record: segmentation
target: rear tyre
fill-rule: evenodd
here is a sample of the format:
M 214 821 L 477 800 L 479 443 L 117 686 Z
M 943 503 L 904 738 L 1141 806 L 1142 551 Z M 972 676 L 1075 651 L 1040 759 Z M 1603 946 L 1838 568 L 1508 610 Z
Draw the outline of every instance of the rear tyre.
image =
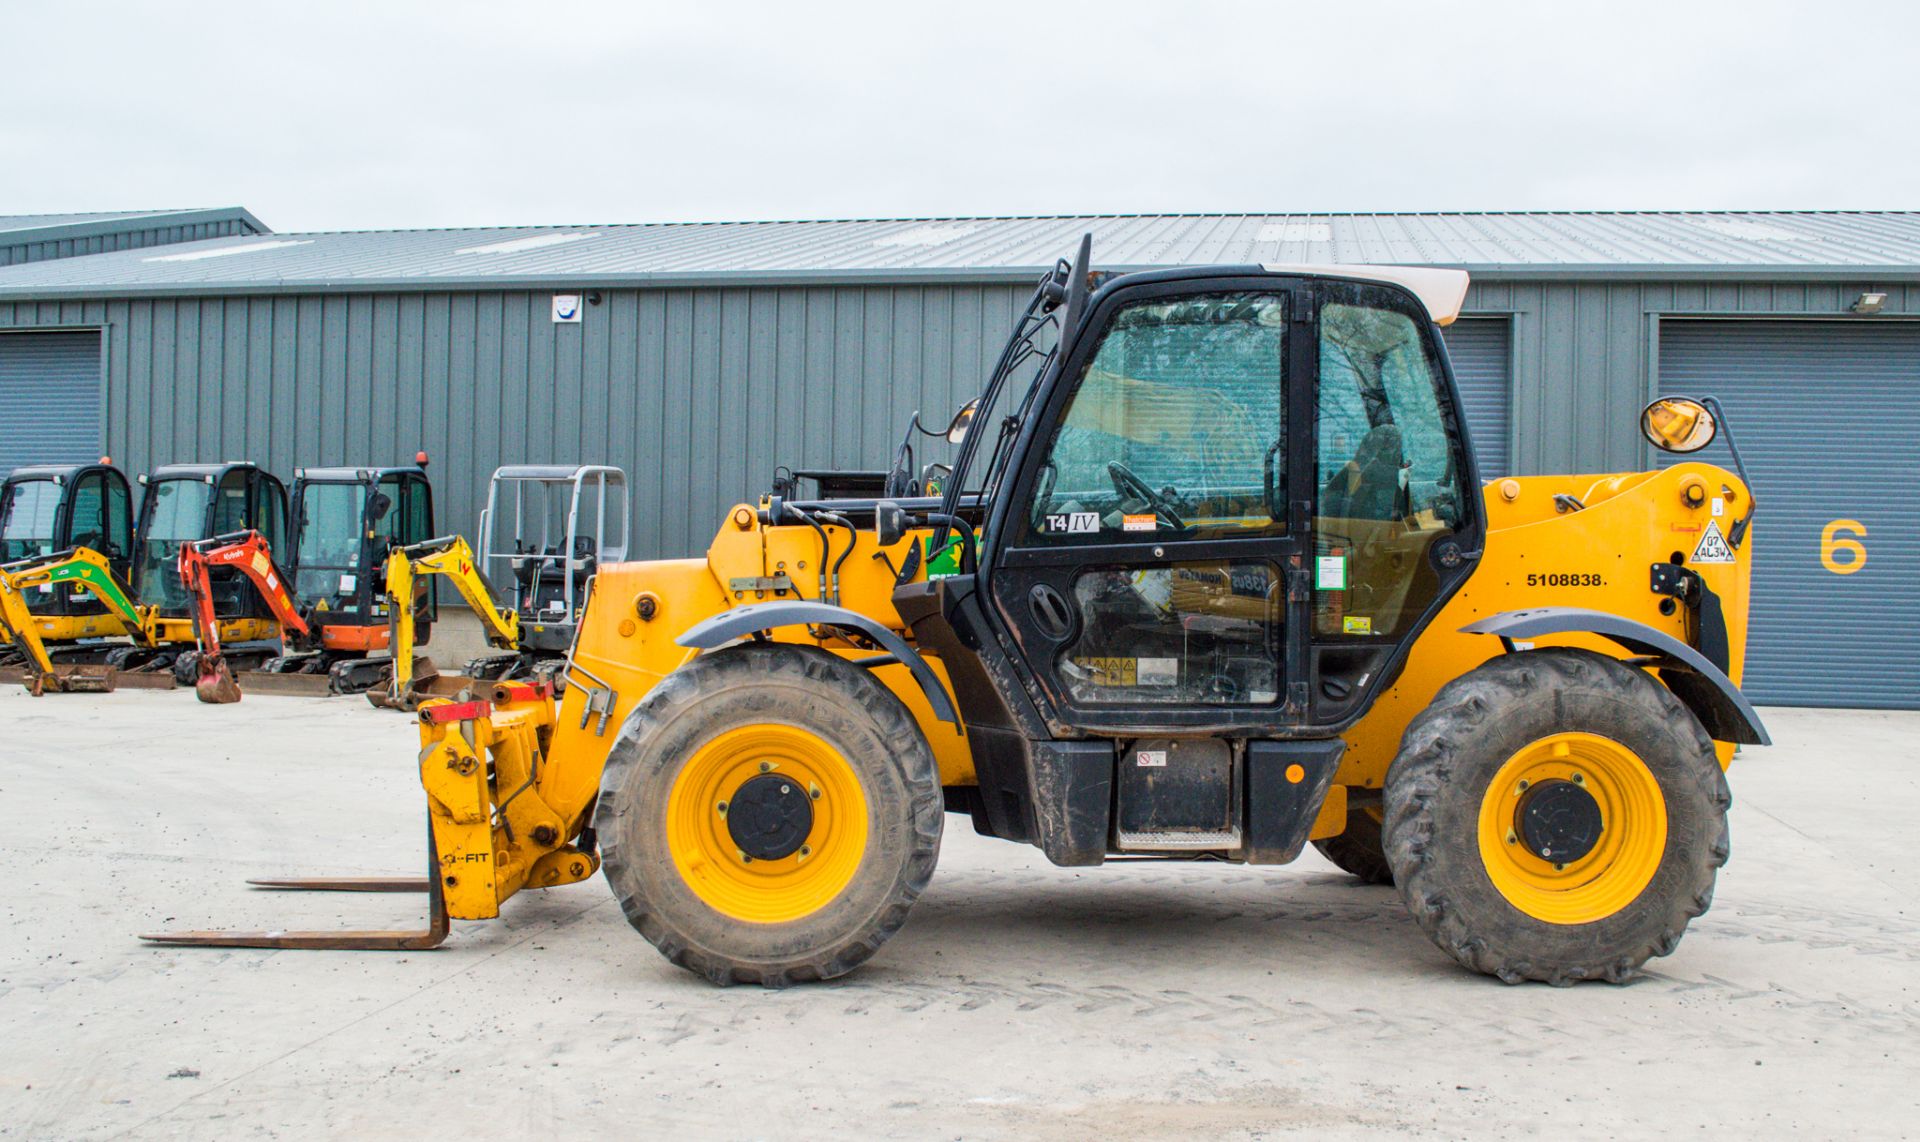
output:
M 631 923 L 672 962 L 721 985 L 739 982 L 777 986 L 841 976 L 865 961 L 901 927 L 936 864 L 944 813 L 938 771 L 930 749 L 907 708 L 867 671 L 817 649 L 757 642 L 706 654 L 664 678 L 631 713 L 609 754 L 595 818 L 607 879 Z
M 1710 906 L 1717 868 L 1729 857 L 1728 788 L 1709 737 L 1689 710 L 1647 673 L 1591 651 L 1556 648 L 1500 656 L 1448 684 L 1409 727 L 1386 782 L 1384 844 L 1395 880 L 1417 923 L 1442 949 L 1469 968 L 1515 983 L 1531 979 L 1561 986 L 1585 979 L 1628 980 L 1648 958 L 1672 953 L 1690 920 Z
M 1336 836 L 1312 842 L 1316 849 L 1331 863 L 1369 885 L 1388 885 L 1393 883 L 1393 874 L 1385 852 L 1379 810 L 1355 809 L 1349 811 L 1345 831 Z

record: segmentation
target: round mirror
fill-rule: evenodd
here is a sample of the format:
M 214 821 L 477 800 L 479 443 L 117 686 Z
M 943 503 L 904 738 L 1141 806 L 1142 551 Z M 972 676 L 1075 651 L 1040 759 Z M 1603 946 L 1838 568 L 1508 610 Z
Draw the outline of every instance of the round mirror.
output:
M 950 423 L 945 433 L 946 439 L 953 444 L 958 444 L 964 441 L 977 408 L 977 398 L 970 401 L 958 412 Z
M 392 508 L 392 499 L 385 494 L 376 492 L 369 501 L 368 510 L 369 519 L 376 522 L 382 520 Z
M 1642 431 L 1647 440 L 1655 447 L 1671 453 L 1692 453 L 1707 447 L 1716 437 L 1717 424 L 1711 411 L 1700 401 L 1684 397 L 1659 398 L 1645 407 L 1641 417 Z

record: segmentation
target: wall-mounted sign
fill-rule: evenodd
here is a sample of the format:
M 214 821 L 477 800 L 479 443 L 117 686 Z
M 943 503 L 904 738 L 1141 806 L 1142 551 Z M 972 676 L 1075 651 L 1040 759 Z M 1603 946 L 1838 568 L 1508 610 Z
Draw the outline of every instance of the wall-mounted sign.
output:
M 580 295 L 556 294 L 552 298 L 552 320 L 556 323 L 581 323 L 582 299 Z

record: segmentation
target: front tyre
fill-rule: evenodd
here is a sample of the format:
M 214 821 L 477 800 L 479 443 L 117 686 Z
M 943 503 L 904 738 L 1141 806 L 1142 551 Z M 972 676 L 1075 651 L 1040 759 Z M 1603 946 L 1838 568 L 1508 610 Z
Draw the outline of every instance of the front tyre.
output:
M 754 642 L 704 655 L 664 678 L 630 714 L 608 756 L 596 819 L 607 878 L 631 923 L 671 961 L 718 984 L 747 982 L 773 986 L 842 976 L 866 960 L 900 928 L 935 867 L 944 812 L 937 765 L 918 726 L 904 705 L 867 671 L 815 648 Z
M 1728 859 L 1730 794 L 1710 739 L 1690 711 L 1648 673 L 1591 651 L 1554 648 L 1500 656 L 1448 684 L 1410 725 L 1386 781 L 1384 837 L 1388 863 L 1416 922 L 1438 945 L 1465 966 L 1512 983 L 1533 979 L 1559 985 L 1597 978 L 1623 983 L 1650 957 L 1673 952 L 1689 921 L 1710 906 L 1717 869 Z

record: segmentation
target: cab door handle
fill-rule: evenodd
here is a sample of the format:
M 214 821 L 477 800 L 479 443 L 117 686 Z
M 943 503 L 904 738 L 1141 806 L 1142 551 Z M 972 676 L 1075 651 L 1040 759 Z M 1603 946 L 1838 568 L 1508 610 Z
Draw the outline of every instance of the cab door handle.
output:
M 1044 634 L 1057 641 L 1065 639 L 1073 627 L 1073 614 L 1063 597 L 1052 587 L 1044 583 L 1033 586 L 1029 592 L 1029 607 L 1036 623 Z

